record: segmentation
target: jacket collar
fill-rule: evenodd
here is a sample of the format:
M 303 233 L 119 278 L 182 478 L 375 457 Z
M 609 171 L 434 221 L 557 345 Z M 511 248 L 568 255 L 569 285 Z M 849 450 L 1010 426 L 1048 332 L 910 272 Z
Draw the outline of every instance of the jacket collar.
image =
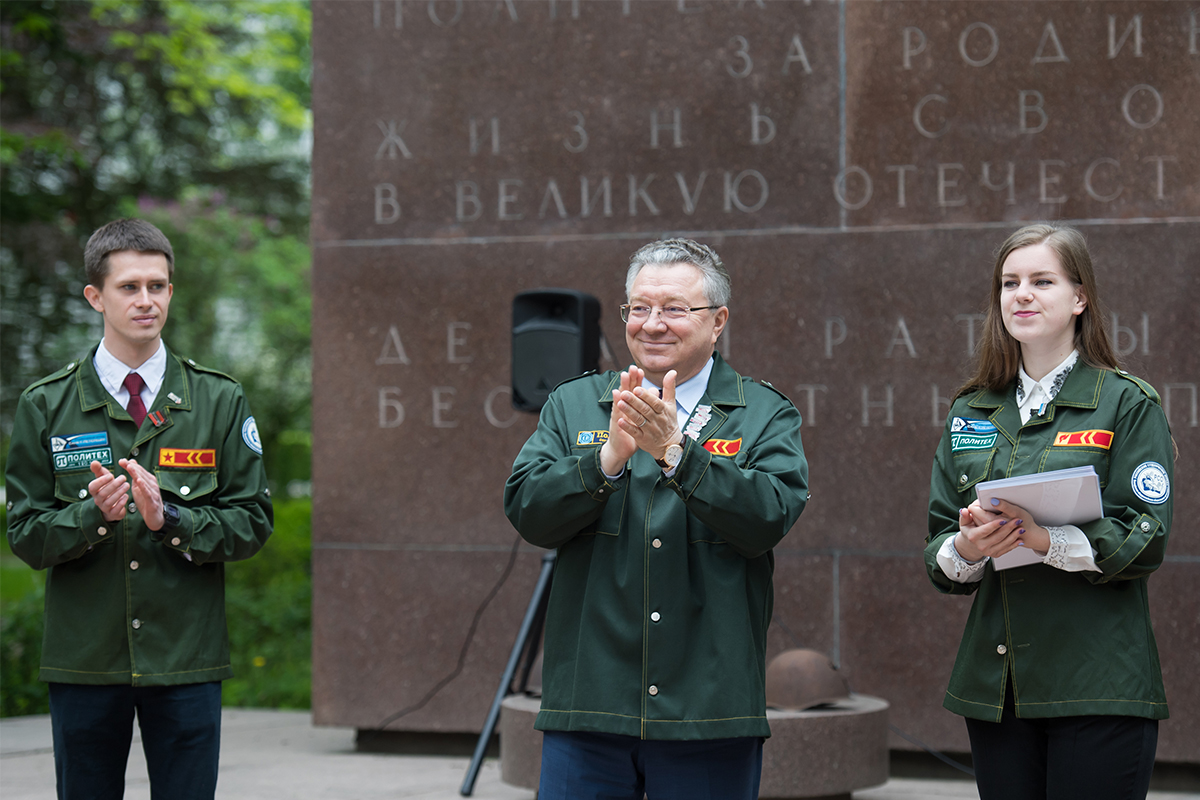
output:
M 162 424 L 156 424 L 154 419 L 148 416 L 138 437 L 139 441 L 149 439 L 155 431 L 168 427 L 172 424 L 169 409 L 191 410 L 192 404 L 189 380 L 180 360 L 168 347 L 166 369 L 162 386 L 150 411 L 161 412 Z M 87 411 L 106 406 L 108 415 L 114 419 L 131 420 L 129 414 L 104 387 L 95 369 L 94 359 L 98 343 L 80 363 L 76 375 L 82 411 Z
M 1053 421 L 1056 406 L 1095 409 L 1099 404 L 1101 389 L 1107 370 L 1094 367 L 1080 360 L 1075 365 L 1062 387 L 1049 405 L 1045 417 L 1031 419 L 1029 425 L 1045 424 Z M 1012 384 L 1005 391 L 981 390 L 972 396 L 967 404 L 970 408 L 991 409 L 989 418 L 1006 437 L 1014 442 L 1021 427 L 1021 421 Z
M 713 364 L 707 387 L 701 399 L 700 404 L 731 406 L 745 406 L 745 402 L 741 376 L 725 362 L 719 352 L 713 351 Z M 614 372 L 609 382 L 598 398 L 600 404 L 611 404 L 613 391 L 619 386 L 620 372 Z

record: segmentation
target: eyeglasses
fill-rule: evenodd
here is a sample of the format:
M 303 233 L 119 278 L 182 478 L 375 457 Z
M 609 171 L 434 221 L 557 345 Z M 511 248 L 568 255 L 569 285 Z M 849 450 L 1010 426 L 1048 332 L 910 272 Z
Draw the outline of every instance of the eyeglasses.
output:
M 717 309 L 721 306 L 686 307 L 678 306 L 654 307 L 642 304 L 626 304 L 620 306 L 621 317 L 624 322 L 629 322 L 631 318 L 636 321 L 647 321 L 656 308 L 659 312 L 662 318 L 670 320 L 681 320 L 685 318 L 692 312 L 709 309 Z

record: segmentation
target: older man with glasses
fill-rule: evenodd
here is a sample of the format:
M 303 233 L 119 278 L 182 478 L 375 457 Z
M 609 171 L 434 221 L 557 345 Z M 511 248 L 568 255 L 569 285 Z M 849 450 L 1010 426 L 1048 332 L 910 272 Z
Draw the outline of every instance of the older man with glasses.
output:
M 505 512 L 527 542 L 559 551 L 546 620 L 542 707 L 535 726 L 544 732 L 539 800 L 754 800 L 758 794 L 763 739 L 770 735 L 765 708 L 765 648 L 772 607 L 773 547 L 787 534 L 807 501 L 807 465 L 801 444 L 799 412 L 782 393 L 735 372 L 713 348 L 729 319 L 730 278 L 718 255 L 709 247 L 683 238 L 647 244 L 633 255 L 626 278 L 625 333 L 634 364 L 622 372 L 583 376 L 560 385 L 549 397 L 537 429 L 519 453 L 505 491 Z

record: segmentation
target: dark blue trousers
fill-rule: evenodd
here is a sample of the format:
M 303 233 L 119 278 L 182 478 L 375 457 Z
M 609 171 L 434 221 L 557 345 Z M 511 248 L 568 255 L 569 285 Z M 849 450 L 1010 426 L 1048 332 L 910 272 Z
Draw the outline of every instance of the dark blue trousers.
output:
M 544 733 L 538 800 L 643 800 L 643 795 L 652 800 L 756 800 L 760 784 L 763 740 L 757 737 L 688 741 L 643 740 L 633 737 L 612 734 L 548 731 Z
M 120 800 L 123 796 L 135 714 L 140 728 L 153 800 L 214 800 L 218 769 L 221 710 L 221 686 L 219 682 L 171 686 L 89 685 L 50 683 L 49 688 L 58 800 Z

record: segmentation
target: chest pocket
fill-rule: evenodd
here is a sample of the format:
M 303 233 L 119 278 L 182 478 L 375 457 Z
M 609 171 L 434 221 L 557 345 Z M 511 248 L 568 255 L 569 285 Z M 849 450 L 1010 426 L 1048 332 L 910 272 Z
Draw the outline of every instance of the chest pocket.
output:
M 953 454 L 953 471 L 955 485 L 960 494 L 972 489 L 978 483 L 989 478 L 997 450 L 994 448 L 990 450 L 968 450 Z
M 155 471 L 161 492 L 172 495 L 184 503 L 212 493 L 217 487 L 216 470 L 194 469 L 174 469 L 160 468 Z
M 1106 487 L 1109 468 L 1109 450 L 1094 447 L 1082 446 L 1051 446 L 1046 449 L 1040 461 L 1038 472 L 1046 472 L 1054 470 L 1079 467 L 1093 466 L 1098 476 L 1101 488 Z
M 90 470 L 85 470 L 59 474 L 55 475 L 55 498 L 67 503 L 79 502 L 89 498 L 88 485 L 95 477 Z

